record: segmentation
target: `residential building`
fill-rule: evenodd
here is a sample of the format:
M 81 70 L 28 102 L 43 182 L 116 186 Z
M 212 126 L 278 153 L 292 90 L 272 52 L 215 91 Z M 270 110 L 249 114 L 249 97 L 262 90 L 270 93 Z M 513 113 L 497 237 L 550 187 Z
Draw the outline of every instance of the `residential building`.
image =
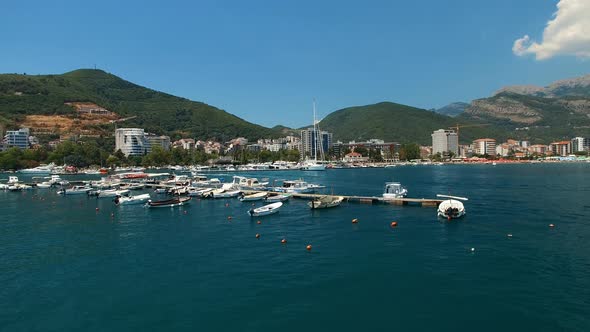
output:
M 572 152 L 579 152 L 590 151 L 590 138 L 578 137 L 574 137 L 571 142 L 572 146 Z
M 11 130 L 7 131 L 4 137 L 3 142 L 7 147 L 17 147 L 21 149 L 29 149 L 29 136 L 30 132 L 29 128 L 22 128 L 18 130 Z
M 115 151 L 120 150 L 127 156 L 133 155 L 131 156 L 143 155 L 147 153 L 151 150 L 150 143 L 146 137 L 144 129 L 134 128 L 118 128 L 115 132 Z
M 169 136 L 161 135 L 163 136 L 158 136 L 154 134 L 146 134 L 146 137 L 150 145 L 150 148 L 149 153 L 155 146 L 159 146 L 163 148 L 162 149 L 166 150 L 170 150 L 171 145 L 171 141 Z
M 459 152 L 458 136 L 456 132 L 452 130 L 439 129 L 435 131 L 431 134 L 432 140 L 432 153 L 435 154 L 440 153 L 443 155 L 447 155 L 452 152 L 456 156 L 458 156 Z
M 496 141 L 495 139 L 487 138 L 482 138 L 474 141 L 473 144 L 475 149 L 475 153 L 479 155 L 483 155 L 494 156 L 496 155 Z
M 547 146 L 546 145 L 538 144 L 534 144 L 536 145 L 531 145 L 529 148 L 530 153 L 532 154 L 545 155 L 549 150 Z
M 572 146 L 571 141 L 561 141 L 557 142 L 554 142 L 550 144 L 550 148 L 553 155 L 556 156 L 565 156 L 569 155 L 572 151 L 571 146 Z
M 183 138 L 173 143 L 173 147 L 178 147 L 182 148 L 186 150 L 190 150 L 195 148 L 196 147 L 196 143 L 194 139 L 187 138 Z
M 343 159 L 344 162 L 352 163 L 359 162 L 366 162 L 370 159 L 368 157 L 364 157 L 359 153 L 355 152 L 351 152 L 347 154 L 346 154 L 344 158 Z
M 316 131 L 311 128 L 310 129 L 302 130 L 301 133 L 301 146 L 300 150 L 302 154 L 302 156 L 307 155 L 313 157 L 316 153 L 317 146 L 321 146 L 321 151 L 317 151 L 318 157 L 322 152 L 326 155 L 328 151 L 332 146 L 332 133 L 325 131 L 319 131 L 317 137 L 319 140 L 319 145 L 316 141 Z

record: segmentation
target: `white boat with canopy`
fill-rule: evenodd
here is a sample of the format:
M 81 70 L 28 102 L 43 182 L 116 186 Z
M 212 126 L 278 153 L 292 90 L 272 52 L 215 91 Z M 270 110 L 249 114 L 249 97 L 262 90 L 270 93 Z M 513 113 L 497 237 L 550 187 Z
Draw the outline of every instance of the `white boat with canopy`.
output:
M 441 202 L 438 207 L 437 212 L 438 216 L 449 220 L 454 219 L 460 218 L 466 214 L 466 209 L 461 201 L 466 201 L 469 199 L 465 197 L 450 196 L 438 194 L 437 197 L 446 198 L 450 198 Z

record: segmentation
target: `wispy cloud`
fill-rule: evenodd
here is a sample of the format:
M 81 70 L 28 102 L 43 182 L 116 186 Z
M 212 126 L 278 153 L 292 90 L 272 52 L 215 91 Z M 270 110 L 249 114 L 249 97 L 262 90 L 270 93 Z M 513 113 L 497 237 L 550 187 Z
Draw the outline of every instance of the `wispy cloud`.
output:
M 557 5 L 557 11 L 554 15 L 553 19 L 548 22 L 543 33 L 543 40 L 539 43 L 534 41 L 527 35 L 520 38 L 515 41 L 512 49 L 514 54 L 520 56 L 531 54 L 535 55 L 537 60 L 541 60 L 548 59 L 557 55 L 571 55 L 583 58 L 590 58 L 590 0 L 560 0 Z

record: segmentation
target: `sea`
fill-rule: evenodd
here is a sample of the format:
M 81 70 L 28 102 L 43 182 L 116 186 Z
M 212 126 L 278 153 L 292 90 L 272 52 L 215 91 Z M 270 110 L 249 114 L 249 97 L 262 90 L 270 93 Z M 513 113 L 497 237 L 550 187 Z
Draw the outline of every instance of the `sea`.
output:
M 466 217 L 451 221 L 438 219 L 434 207 L 359 204 L 347 202 L 336 208 L 311 211 L 303 199 L 290 199 L 276 215 L 253 218 L 246 213 L 253 205 L 234 199 L 195 199 L 187 206 L 154 210 L 140 206 L 115 206 L 111 200 L 83 196 L 58 196 L 55 189 L 8 192 L 0 191 L 0 331 L 537 331 L 590 331 L 590 163 L 557 163 L 553 164 L 406 166 L 388 168 L 332 169 L 324 172 L 278 171 L 239 173 L 271 181 L 301 178 L 309 182 L 325 185 L 325 193 L 380 196 L 385 182 L 398 181 L 408 188 L 410 198 L 433 198 L 438 194 L 465 196 Z M 207 174 L 229 181 L 235 173 Z M 92 177 L 66 176 L 70 181 Z

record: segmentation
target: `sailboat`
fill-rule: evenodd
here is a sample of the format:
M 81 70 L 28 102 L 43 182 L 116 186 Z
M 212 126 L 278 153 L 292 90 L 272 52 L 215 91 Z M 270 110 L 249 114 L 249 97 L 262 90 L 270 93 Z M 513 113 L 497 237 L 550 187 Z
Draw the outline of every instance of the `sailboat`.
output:
M 318 163 L 317 154 L 320 149 L 320 159 L 323 160 L 323 145 L 321 141 L 322 137 L 319 131 L 319 127 L 318 122 L 316 119 L 316 112 L 315 99 L 313 105 L 313 134 L 316 137 L 313 137 L 314 145 L 314 160 L 306 160 L 301 169 L 309 171 L 325 171 L 326 169 L 325 164 Z

